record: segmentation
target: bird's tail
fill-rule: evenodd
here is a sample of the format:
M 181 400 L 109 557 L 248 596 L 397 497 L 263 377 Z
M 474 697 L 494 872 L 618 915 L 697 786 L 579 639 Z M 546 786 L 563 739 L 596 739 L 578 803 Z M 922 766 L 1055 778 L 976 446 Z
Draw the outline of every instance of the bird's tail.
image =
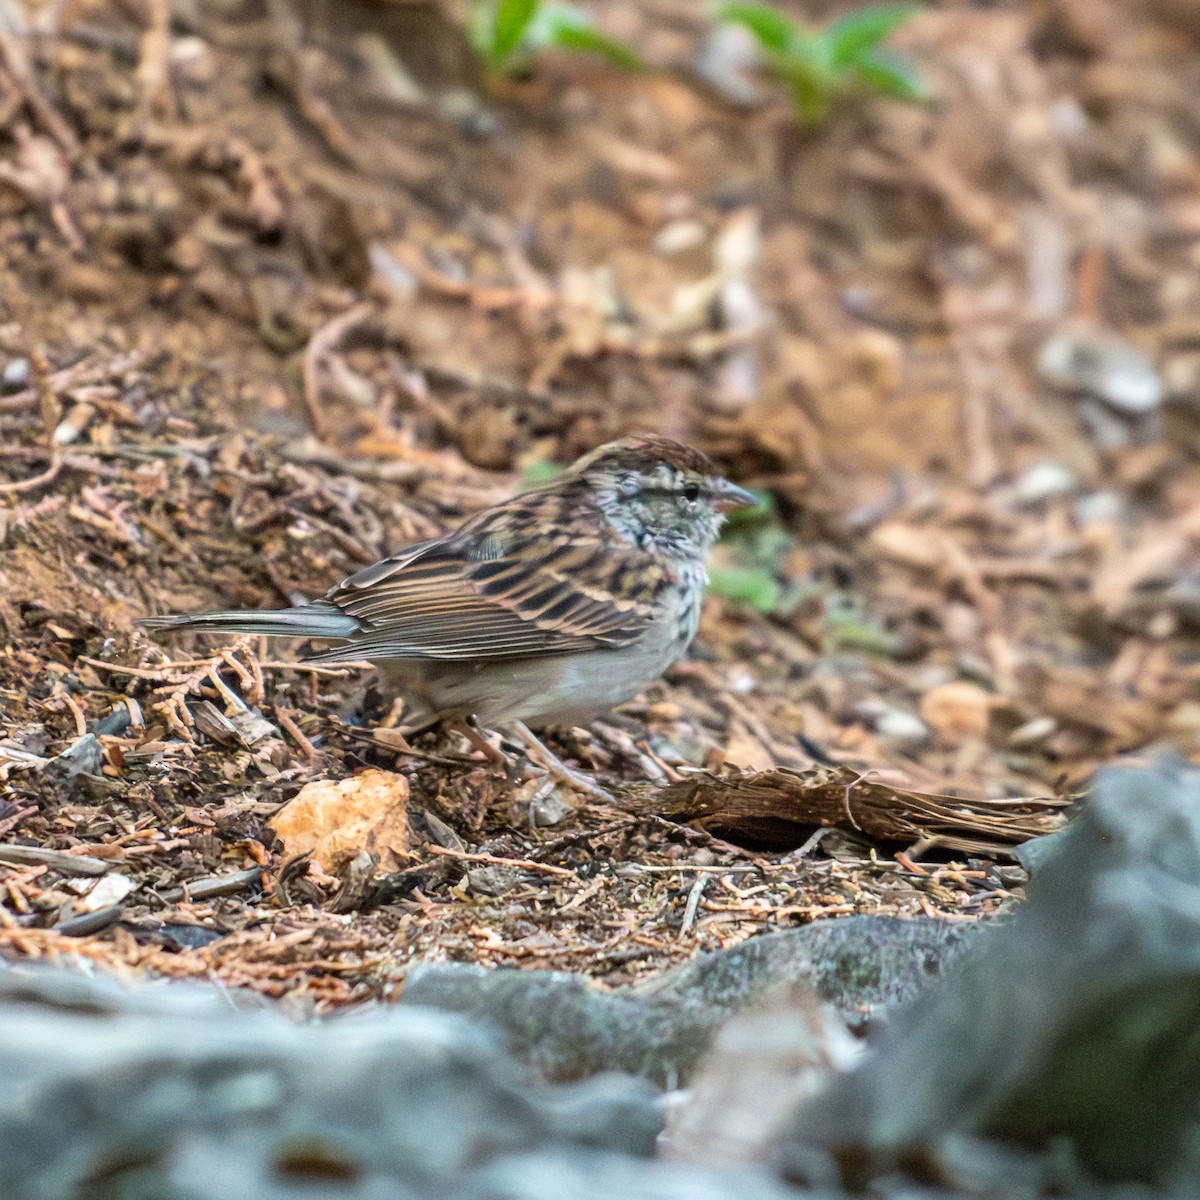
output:
M 358 620 L 326 602 L 318 601 L 288 609 L 278 610 L 238 610 L 218 611 L 189 615 L 167 615 L 142 618 L 136 622 L 143 629 L 154 632 L 205 632 L 297 637 L 349 638 L 361 628 Z

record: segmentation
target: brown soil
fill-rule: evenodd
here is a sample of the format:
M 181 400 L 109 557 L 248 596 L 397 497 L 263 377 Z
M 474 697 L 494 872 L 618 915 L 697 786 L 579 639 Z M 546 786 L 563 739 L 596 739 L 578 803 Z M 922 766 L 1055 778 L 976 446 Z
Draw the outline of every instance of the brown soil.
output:
M 1004 903 L 1020 873 L 993 860 L 1029 830 L 940 845 L 935 836 L 866 837 L 845 779 L 970 803 L 1074 794 L 1097 766 L 1121 755 L 1200 751 L 1197 541 L 1200 536 L 1200 51 L 1179 4 L 1052 0 L 980 8 L 946 2 L 921 13 L 897 40 L 922 65 L 934 102 L 861 101 L 805 133 L 777 97 L 742 108 L 701 83 L 688 69 L 705 29 L 700 6 L 664 1 L 594 6 L 605 26 L 638 46 L 653 69 L 627 76 L 580 57 L 544 55 L 533 76 L 451 109 L 476 82 L 453 22 L 434 4 L 92 4 L 30 6 L 26 36 L 0 31 L 0 353 L 7 364 L 0 414 L 0 850 L 21 846 L 107 862 L 137 888 L 103 905 L 67 858 L 2 866 L 0 949 L 9 957 L 86 957 L 116 969 L 205 977 L 332 1005 L 388 994 L 418 957 L 579 970 L 611 984 L 775 926 L 856 911 L 977 916 Z M 535 771 L 456 761 L 469 751 L 453 737 L 372 735 L 388 711 L 360 671 L 297 669 L 286 645 L 154 644 L 131 624 L 148 612 L 291 603 L 513 491 L 526 471 L 633 429 L 656 429 L 708 449 L 734 478 L 771 492 L 780 518 L 727 541 L 716 559 L 774 587 L 769 613 L 714 594 L 692 657 L 613 718 L 548 740 L 617 796 L 531 829 Z M 334 876 L 284 852 L 265 823 L 304 784 L 370 766 L 402 771 L 411 784 L 411 861 L 381 884 L 361 861 Z M 799 852 L 655 807 L 634 784 L 663 784 L 689 766 L 811 770 L 836 763 L 847 819 Z M 1062 386 L 1038 361 L 1053 337 L 1087 349 L 1106 337 L 1141 350 L 1167 388 L 1165 404 L 1134 418 Z M 73 776 L 52 760 L 92 729 L 101 757 Z M 398 55 L 424 98 L 398 101 Z

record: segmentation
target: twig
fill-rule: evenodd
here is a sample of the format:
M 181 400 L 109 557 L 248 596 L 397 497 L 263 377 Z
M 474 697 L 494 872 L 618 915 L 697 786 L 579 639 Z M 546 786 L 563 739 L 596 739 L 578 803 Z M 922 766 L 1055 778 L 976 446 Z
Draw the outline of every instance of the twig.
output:
M 113 869 L 111 863 L 95 859 L 48 850 L 40 847 L 31 847 L 15 845 L 0 846 L 0 863 L 5 863 L 21 865 L 34 864 L 48 866 L 69 874 L 82 875 L 103 875 Z
M 677 940 L 682 940 L 690 930 L 695 920 L 700 900 L 710 877 L 706 874 L 700 874 L 694 882 L 690 890 L 683 917 L 677 936 Z
M 108 662 L 85 655 L 79 655 L 76 661 L 113 673 L 127 675 L 134 677 L 161 682 L 166 674 L 172 669 L 183 669 L 194 664 L 190 661 L 182 663 L 169 663 L 160 668 L 140 668 L 127 665 Z
M 320 756 L 318 751 L 286 709 L 282 705 L 274 704 L 274 712 L 280 724 L 298 745 L 311 766 L 320 762 Z
M 78 382 L 96 369 L 86 357 L 79 362 L 53 373 L 50 377 L 51 386 L 58 390 L 63 390 Z M 36 386 L 30 386 L 8 396 L 0 397 L 0 412 L 19 411 L 38 399 L 39 393 Z
M 577 880 L 578 874 L 567 869 L 526 859 L 509 859 L 488 854 L 459 851 L 444 847 L 429 844 L 424 847 L 425 852 L 468 862 L 476 862 L 485 864 L 544 873 Z
M 697 872 L 715 874 L 733 874 L 737 875 L 761 872 L 762 868 L 756 865 L 731 865 L 685 864 L 663 865 L 631 864 L 635 874 L 652 873 L 659 873 L 663 874 Z
M 320 399 L 320 373 L 322 360 L 337 346 L 348 331 L 374 313 L 374 304 L 363 302 L 333 318 L 312 335 L 304 352 L 302 370 L 302 385 L 303 396 L 314 432 L 319 439 L 324 439 L 329 432 Z
M 213 659 L 193 659 L 172 661 L 158 668 L 143 668 L 96 659 L 85 655 L 79 655 L 77 661 L 117 674 L 121 674 L 154 681 L 163 681 L 171 670 L 187 670 L 212 665 Z M 258 662 L 261 669 L 294 671 L 333 678 L 348 678 L 353 667 L 360 669 L 374 669 L 373 664 L 364 663 L 335 668 L 299 663 L 269 660 Z
M 33 490 L 46 485 L 53 481 L 60 472 L 63 464 L 60 456 L 52 453 L 50 464 L 46 469 L 38 475 L 27 479 L 5 484 L 0 484 L 0 493 L 7 494 L 15 494 Z
M 84 737 L 88 732 L 86 719 L 78 703 L 69 692 L 62 692 L 62 698 L 65 705 L 72 714 L 76 727 L 76 737 Z
M 406 744 L 402 745 L 380 737 L 372 731 L 356 729 L 338 720 L 335 725 L 336 731 L 344 736 L 376 746 L 396 754 L 432 764 L 459 767 L 466 765 L 475 766 L 479 765 L 479 760 L 470 756 L 437 754 L 416 749 Z
M 96 383 L 119 375 L 143 363 L 150 355 L 150 351 L 137 349 L 103 364 L 96 364 L 87 357 L 48 376 L 48 384 L 56 392 L 63 392 L 75 385 Z M 8 396 L 0 397 L 0 412 L 23 410 L 40 397 L 39 388 L 36 384 Z M 102 453 L 101 448 L 93 448 L 93 453 Z
M 139 112 L 144 119 L 155 115 L 173 116 L 176 105 L 170 77 L 170 9 L 168 0 L 148 0 L 149 24 L 139 42 L 139 60 L 136 70 L 136 79 L 141 89 Z
M 79 144 L 76 135 L 63 117 L 44 97 L 39 90 L 35 71 L 26 50 L 26 45 L 7 29 L 0 25 L 0 56 L 6 69 L 20 91 L 30 111 L 44 130 L 50 134 L 69 158 L 74 159 L 79 154 Z
M 285 57 L 290 70 L 277 81 L 288 87 L 300 113 L 336 156 L 353 166 L 357 165 L 354 141 L 337 119 L 328 103 L 314 92 L 311 78 L 312 74 L 302 41 L 303 31 L 298 14 L 283 0 L 268 0 L 267 11 L 274 30 L 274 41 Z
M 400 264 L 414 275 L 421 284 L 437 294 L 467 301 L 474 307 L 486 312 L 494 312 L 509 308 L 519 307 L 535 310 L 547 309 L 559 302 L 554 291 L 480 284 L 451 279 L 429 265 L 417 246 L 402 242 L 389 245 L 388 249 Z
M 24 818 L 38 811 L 36 804 L 28 807 L 19 809 L 0 822 L 0 836 L 7 834 L 13 830 Z
M 195 901 L 233 894 L 260 881 L 264 869 L 258 866 L 229 874 L 204 877 L 171 889 L 161 894 L 161 898 L 168 903 L 183 900 Z
M 353 670 L 375 669 L 374 665 L 366 662 L 349 664 L 337 668 L 314 665 L 301 662 L 297 663 L 272 660 L 264 660 L 257 663 L 263 670 L 287 670 L 296 671 L 313 675 L 335 678 L 348 678 Z
M 62 936 L 73 937 L 86 936 L 100 931 L 117 921 L 125 910 L 125 904 L 116 904 L 94 911 L 81 914 L 60 922 L 52 930 Z

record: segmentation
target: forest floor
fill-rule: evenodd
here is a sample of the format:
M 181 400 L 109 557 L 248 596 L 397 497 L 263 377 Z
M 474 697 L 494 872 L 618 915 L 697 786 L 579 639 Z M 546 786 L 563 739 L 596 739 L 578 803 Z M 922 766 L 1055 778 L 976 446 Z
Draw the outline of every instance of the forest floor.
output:
M 767 80 L 695 70 L 710 29 L 702 6 L 670 0 L 594 5 L 603 26 L 638 47 L 650 68 L 634 75 L 560 53 L 480 101 L 459 32 L 437 5 L 168 3 L 6 9 L 0 63 L 0 955 L 91 962 L 119 972 L 209 978 L 326 1008 L 393 994 L 417 959 L 576 970 L 611 986 L 767 930 L 855 911 L 974 918 L 1006 905 L 1024 878 L 1008 851 L 1055 824 L 1098 766 L 1120 757 L 1200 753 L 1200 51 L 1184 0 L 943 4 L 921 11 L 895 39 L 920 65 L 932 102 L 861 101 L 805 131 Z M 545 468 L 631 430 L 656 430 L 697 445 L 772 503 L 718 547 L 714 588 L 692 656 L 615 715 L 547 740 L 612 794 L 613 803 L 550 792 L 518 753 L 504 772 L 446 734 L 400 738 L 366 671 L 294 666 L 302 648 L 254 639 L 154 642 L 132 624 L 147 613 L 292 603 L 512 492 Z M 311 854 L 268 823 L 314 781 L 367 823 Z

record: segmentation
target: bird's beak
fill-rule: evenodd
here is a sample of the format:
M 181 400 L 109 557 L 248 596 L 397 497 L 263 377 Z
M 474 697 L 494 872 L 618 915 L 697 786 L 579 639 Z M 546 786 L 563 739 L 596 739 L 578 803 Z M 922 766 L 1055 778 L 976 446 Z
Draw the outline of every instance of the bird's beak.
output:
M 716 506 L 719 511 L 724 513 L 743 508 L 752 507 L 758 505 L 758 499 L 750 492 L 724 479 L 720 479 L 717 486 L 716 499 Z

